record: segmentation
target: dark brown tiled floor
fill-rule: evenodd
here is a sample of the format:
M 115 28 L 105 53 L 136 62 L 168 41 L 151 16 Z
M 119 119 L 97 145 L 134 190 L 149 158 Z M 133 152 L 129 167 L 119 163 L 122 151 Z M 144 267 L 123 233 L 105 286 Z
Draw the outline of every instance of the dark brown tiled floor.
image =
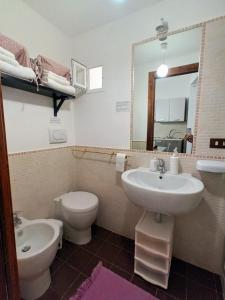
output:
M 63 250 L 59 250 L 51 268 L 52 278 L 52 283 L 49 289 L 39 300 L 66 300 L 76 293 L 77 289 L 80 285 L 90 274 L 99 261 L 102 261 L 104 265 L 116 273 L 155 296 L 161 300 L 222 300 L 222 291 L 219 278 L 217 275 L 201 269 L 174 258 L 172 262 L 169 284 L 169 288 L 165 290 L 147 282 L 133 273 L 134 261 L 134 242 L 97 226 L 93 227 L 93 239 L 88 245 L 82 246 L 77 246 L 64 240 Z

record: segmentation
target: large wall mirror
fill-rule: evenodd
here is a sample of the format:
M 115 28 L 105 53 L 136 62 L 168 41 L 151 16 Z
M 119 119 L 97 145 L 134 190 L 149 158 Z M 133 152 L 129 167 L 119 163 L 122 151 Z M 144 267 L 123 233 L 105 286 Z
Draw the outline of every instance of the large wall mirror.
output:
M 195 119 L 197 104 L 198 82 L 198 75 L 200 51 L 202 35 L 202 26 L 196 26 L 196 27 L 169 35 L 166 40 L 162 41 L 155 39 L 134 45 L 133 52 L 133 103 L 131 145 L 131 149 L 146 150 L 153 150 L 163 152 L 173 152 L 176 148 L 179 153 L 192 153 L 193 143 L 193 137 L 195 130 Z M 168 66 L 168 71 L 165 67 Z

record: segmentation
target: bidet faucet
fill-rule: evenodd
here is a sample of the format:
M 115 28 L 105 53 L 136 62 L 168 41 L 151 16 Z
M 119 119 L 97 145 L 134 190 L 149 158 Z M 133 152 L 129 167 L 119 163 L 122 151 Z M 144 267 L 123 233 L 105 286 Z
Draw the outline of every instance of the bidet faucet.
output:
M 165 161 L 162 159 L 158 159 L 158 169 L 160 173 L 160 175 L 164 174 L 166 172 L 165 165 Z
M 13 212 L 13 217 L 14 227 L 16 228 L 20 225 L 22 224 L 22 220 L 19 216 L 19 214 L 22 212 L 20 211 L 17 211 Z

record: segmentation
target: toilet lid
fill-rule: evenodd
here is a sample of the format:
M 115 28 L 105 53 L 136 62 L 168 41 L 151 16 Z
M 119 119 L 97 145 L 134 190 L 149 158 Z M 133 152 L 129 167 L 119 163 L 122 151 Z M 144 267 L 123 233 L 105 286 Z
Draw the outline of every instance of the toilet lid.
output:
M 71 211 L 76 212 L 86 212 L 95 209 L 98 205 L 98 200 L 97 196 L 91 193 L 79 191 L 75 192 L 72 192 L 65 194 L 59 198 L 63 199 L 62 200 L 62 204 L 63 206 Z

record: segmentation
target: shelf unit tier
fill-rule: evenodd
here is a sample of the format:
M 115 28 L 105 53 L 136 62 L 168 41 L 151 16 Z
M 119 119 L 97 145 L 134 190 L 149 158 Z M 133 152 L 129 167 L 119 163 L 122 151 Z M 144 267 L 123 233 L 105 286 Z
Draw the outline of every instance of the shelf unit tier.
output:
M 153 255 L 156 256 L 167 259 L 171 256 L 165 254 L 161 252 L 159 252 L 154 249 L 147 247 L 144 245 L 137 242 L 135 242 L 135 250 L 138 246 L 139 247 Z
M 174 217 L 165 215 L 162 215 L 162 219 L 160 223 L 156 222 L 155 219 L 155 214 L 145 211 L 137 224 L 135 228 L 135 233 L 139 232 L 151 238 L 156 239 L 169 243 L 173 240 L 174 222 Z
M 143 247 L 138 245 L 135 245 L 135 259 L 142 261 L 145 264 L 150 267 L 159 271 L 168 273 L 170 268 L 170 265 L 171 257 L 167 257 L 155 254 L 156 253 L 147 250 Z
M 168 284 L 169 274 L 164 273 L 156 271 L 155 269 L 152 269 L 141 262 L 137 260 L 136 259 L 134 264 L 135 266 L 134 272 L 141 277 L 147 281 L 152 283 L 153 284 L 157 285 L 166 289 L 168 286 Z
M 135 236 L 135 244 L 138 244 L 146 248 L 151 252 L 155 253 L 162 256 L 169 257 L 170 255 L 171 243 L 172 242 L 168 243 L 163 240 L 158 239 L 147 236 L 146 235 L 139 232 L 137 233 L 136 231 Z

